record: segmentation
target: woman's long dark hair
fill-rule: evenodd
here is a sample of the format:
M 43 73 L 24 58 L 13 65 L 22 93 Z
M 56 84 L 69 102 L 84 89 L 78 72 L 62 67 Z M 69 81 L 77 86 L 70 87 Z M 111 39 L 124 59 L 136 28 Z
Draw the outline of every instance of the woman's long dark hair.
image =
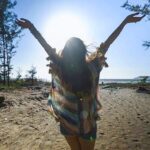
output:
M 61 78 L 63 83 L 70 89 L 67 89 L 75 93 L 89 93 L 91 90 L 92 81 L 91 78 L 91 72 L 86 61 L 87 50 L 86 47 L 81 39 L 75 37 L 71 37 L 66 43 L 61 53 L 62 60 L 61 67 Z

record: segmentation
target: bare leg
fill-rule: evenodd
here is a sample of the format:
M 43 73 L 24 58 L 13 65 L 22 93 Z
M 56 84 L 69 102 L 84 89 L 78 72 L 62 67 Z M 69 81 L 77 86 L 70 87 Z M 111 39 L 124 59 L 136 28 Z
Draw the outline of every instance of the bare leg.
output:
M 81 150 L 79 140 L 80 139 L 76 136 L 65 136 L 65 138 L 67 141 L 67 142 L 69 145 L 71 149 L 72 150 Z M 87 148 L 87 150 L 88 150 L 88 149 Z
M 79 141 L 81 148 L 80 150 L 94 150 L 95 142 L 95 140 L 89 141 L 91 140 L 86 140 L 82 138 L 79 138 Z

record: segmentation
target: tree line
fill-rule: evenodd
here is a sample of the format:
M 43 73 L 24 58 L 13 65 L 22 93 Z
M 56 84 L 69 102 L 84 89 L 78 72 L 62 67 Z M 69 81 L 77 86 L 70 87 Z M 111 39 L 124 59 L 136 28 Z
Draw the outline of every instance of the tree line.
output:
M 22 30 L 15 22 L 17 18 L 17 16 L 13 11 L 14 7 L 17 5 L 17 1 L 16 0 L 12 2 L 11 0 L 1 0 L 0 3 L 0 84 L 7 85 L 9 86 L 10 84 L 10 77 L 13 67 L 12 63 L 12 59 L 15 55 L 16 53 L 15 48 L 17 47 L 18 41 L 21 37 L 21 32 Z M 33 65 L 29 71 L 28 69 L 28 75 L 26 75 L 26 79 L 31 79 L 32 84 L 33 83 L 36 73 L 36 69 Z M 16 79 L 17 83 L 21 78 L 22 76 L 20 72 L 21 71 L 17 71 L 17 75 Z
M 6 84 L 9 85 L 10 83 L 10 75 L 13 68 L 12 63 L 12 59 L 14 56 L 16 52 L 15 49 L 17 45 L 17 39 L 21 38 L 20 37 L 20 34 L 22 29 L 18 27 L 18 26 L 15 22 L 17 18 L 17 15 L 12 11 L 14 7 L 15 7 L 17 3 L 16 1 L 12 2 L 9 0 L 1 0 L 0 3 L 0 82 L 4 84 L 5 86 Z

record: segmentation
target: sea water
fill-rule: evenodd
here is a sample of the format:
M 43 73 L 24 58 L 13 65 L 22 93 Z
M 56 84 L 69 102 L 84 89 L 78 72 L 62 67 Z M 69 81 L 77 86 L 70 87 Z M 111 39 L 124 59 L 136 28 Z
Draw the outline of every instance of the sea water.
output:
M 99 82 L 100 84 L 105 83 L 103 84 L 110 83 L 134 83 L 132 84 L 136 83 L 140 83 L 142 81 L 138 79 L 100 79 Z M 146 80 L 146 83 L 150 83 L 150 80 Z

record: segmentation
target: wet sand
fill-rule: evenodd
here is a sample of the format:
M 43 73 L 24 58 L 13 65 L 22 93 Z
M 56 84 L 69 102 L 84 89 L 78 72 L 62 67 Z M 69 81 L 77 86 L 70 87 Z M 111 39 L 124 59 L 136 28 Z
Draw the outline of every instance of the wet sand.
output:
M 59 126 L 46 110 L 47 109 L 46 105 L 47 101 L 43 96 L 41 91 L 29 90 L 25 89 L 14 91 L 0 92 L 0 96 L 4 95 L 5 99 L 5 105 L 2 107 L 0 107 L 0 150 L 69 150 L 69 147 L 61 134 L 59 134 Z M 95 150 L 150 150 L 150 94 L 137 93 L 134 89 L 125 88 L 121 89 L 114 89 L 101 89 L 100 93 L 101 97 L 101 102 L 103 106 L 101 113 L 100 112 L 101 119 L 97 122 L 98 126 L 97 139 L 95 147 Z

